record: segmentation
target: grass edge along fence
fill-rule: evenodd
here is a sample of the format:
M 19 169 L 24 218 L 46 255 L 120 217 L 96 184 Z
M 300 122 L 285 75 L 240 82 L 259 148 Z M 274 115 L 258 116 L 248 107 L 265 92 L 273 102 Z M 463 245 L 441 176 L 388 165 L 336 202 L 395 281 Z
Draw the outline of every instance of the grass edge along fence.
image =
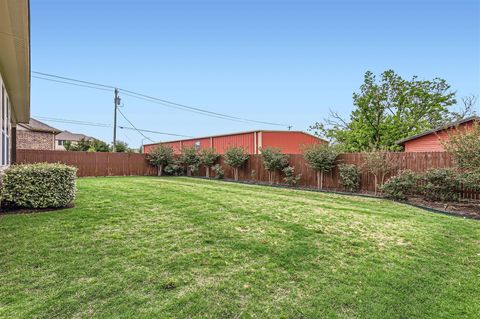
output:
M 150 165 L 145 154 L 127 153 L 108 153 L 53 151 L 35 150 L 17 150 L 17 163 L 36 163 L 40 162 L 61 163 L 72 165 L 78 168 L 77 177 L 89 176 L 158 176 L 158 168 Z M 424 172 L 431 168 L 443 168 L 454 167 L 452 156 L 446 152 L 391 152 L 390 157 L 394 163 L 395 170 L 385 179 L 401 170 L 409 169 L 415 172 Z M 336 164 L 330 172 L 324 174 L 323 186 L 324 190 L 341 190 L 338 164 L 352 164 L 360 168 L 364 165 L 364 153 L 344 153 L 337 157 Z M 250 155 L 248 160 L 238 169 L 238 179 L 268 183 L 269 175 L 264 166 L 261 155 Z M 289 154 L 289 166 L 295 167 L 295 174 L 302 174 L 296 186 L 303 187 L 317 187 L 317 173 L 309 167 L 301 154 Z M 359 191 L 366 191 L 373 192 L 375 188 L 375 180 L 373 175 L 361 169 Z M 223 156 L 220 156 L 217 161 L 225 172 L 225 178 L 234 179 L 234 169 L 225 163 Z M 480 199 L 480 194 L 464 190 L 461 194 L 462 198 Z M 273 183 L 283 183 L 283 178 L 281 174 L 277 174 Z M 205 176 L 205 167 L 201 166 L 195 175 Z

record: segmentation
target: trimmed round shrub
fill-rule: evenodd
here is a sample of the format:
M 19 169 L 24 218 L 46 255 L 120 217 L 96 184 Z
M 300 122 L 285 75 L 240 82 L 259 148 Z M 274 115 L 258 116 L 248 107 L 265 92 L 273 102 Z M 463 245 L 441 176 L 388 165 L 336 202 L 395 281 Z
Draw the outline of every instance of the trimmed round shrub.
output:
M 353 164 L 340 164 L 339 166 L 338 164 L 340 180 L 340 185 L 345 189 L 351 192 L 353 192 L 358 191 L 358 190 L 360 186 L 360 172 L 357 166 Z
M 77 168 L 61 164 L 38 163 L 36 164 L 29 164 L 15 165 L 11 166 L 4 171 L 2 178 L 2 199 L 6 205 L 22 208 L 55 208 L 66 207 L 74 201 L 76 190 L 76 176 Z
M 459 199 L 459 195 L 460 179 L 456 171 L 452 169 L 442 168 L 444 169 L 432 169 L 428 170 L 423 174 L 422 179 L 422 183 L 421 190 L 425 199 L 432 201 L 456 201 Z
M 462 182 L 465 189 L 477 192 L 480 192 L 480 170 L 476 171 L 463 173 L 460 178 L 461 178 L 461 182 Z
M 398 200 L 406 200 L 408 196 L 414 194 L 416 189 L 418 177 L 413 171 L 407 169 L 402 171 L 396 175 L 388 179 L 386 183 L 380 187 L 386 196 Z

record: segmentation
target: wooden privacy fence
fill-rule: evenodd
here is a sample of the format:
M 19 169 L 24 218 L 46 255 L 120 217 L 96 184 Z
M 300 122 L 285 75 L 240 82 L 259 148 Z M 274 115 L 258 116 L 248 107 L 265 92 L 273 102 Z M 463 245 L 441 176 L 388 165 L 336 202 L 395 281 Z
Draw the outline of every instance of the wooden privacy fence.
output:
M 158 170 L 150 165 L 146 159 L 145 154 L 129 153 L 90 152 L 53 151 L 47 150 L 17 150 L 16 159 L 16 163 L 37 163 L 41 162 L 56 163 L 62 163 L 74 166 L 78 168 L 77 174 L 79 177 L 94 176 L 146 176 L 157 175 Z
M 453 167 L 453 162 L 451 156 L 445 152 L 429 152 L 407 153 L 391 153 L 391 159 L 396 167 L 394 174 L 399 170 L 410 169 L 416 172 L 423 172 L 430 168 L 438 168 Z M 316 172 L 309 167 L 301 154 L 294 154 L 289 156 L 289 165 L 295 167 L 295 174 L 302 174 L 299 183 L 300 186 L 317 186 Z M 252 179 L 265 182 L 268 182 L 268 171 L 265 170 L 260 155 L 253 155 L 242 169 L 239 170 L 239 179 Z M 340 155 L 337 159 L 337 164 L 353 164 L 360 168 L 364 165 L 364 154 L 360 153 L 346 153 Z M 340 183 L 338 165 L 332 171 L 324 174 L 323 187 L 329 189 L 341 189 Z M 374 191 L 375 187 L 373 175 L 362 171 L 361 176 L 361 189 L 365 191 Z M 223 164 L 223 159 L 219 160 L 225 172 L 225 178 L 233 178 L 233 170 L 228 166 Z M 282 177 L 277 173 L 277 182 L 281 182 Z
M 34 163 L 38 162 L 63 163 L 78 167 L 78 176 L 127 176 L 131 175 L 144 176 L 157 176 L 158 169 L 149 165 L 145 154 L 122 153 L 79 152 L 57 151 L 25 150 L 17 150 L 17 163 Z M 410 169 L 416 172 L 423 172 L 431 168 L 444 168 L 453 166 L 453 160 L 449 153 L 443 152 L 415 152 L 409 153 L 399 152 L 390 154 L 396 168 L 394 174 L 399 170 Z M 248 161 L 239 171 L 239 179 L 263 182 L 268 182 L 268 173 L 265 169 L 260 155 L 251 155 Z M 309 168 L 302 155 L 298 154 L 289 155 L 290 165 L 294 167 L 296 174 L 302 174 L 298 186 L 307 187 L 317 187 L 316 172 Z M 324 174 L 323 188 L 340 191 L 339 172 L 337 166 L 331 172 Z M 346 153 L 338 156 L 337 163 L 354 164 L 358 167 L 362 167 L 364 160 L 364 153 Z M 373 175 L 362 171 L 361 176 L 361 191 L 374 191 L 375 186 Z M 222 156 L 218 161 L 225 172 L 225 178 L 233 179 L 233 169 L 225 165 Z M 462 197 L 476 199 L 480 199 L 480 194 L 463 190 Z M 197 175 L 205 176 L 205 168 L 201 166 Z M 283 182 L 281 174 L 276 173 L 276 182 Z
M 401 170 L 409 169 L 415 172 L 423 172 L 431 168 L 448 168 L 454 166 L 453 159 L 449 153 L 445 152 L 392 152 L 390 158 L 396 168 L 386 179 Z M 268 173 L 265 169 L 260 155 L 251 155 L 246 164 L 239 171 L 239 180 L 250 180 L 264 182 L 268 182 Z M 301 174 L 301 178 L 297 184 L 302 187 L 317 187 L 316 172 L 309 167 L 301 154 L 291 154 L 289 157 L 290 166 L 295 167 L 295 174 Z M 333 190 L 341 190 L 338 166 L 335 166 L 331 172 L 324 174 L 323 188 Z M 337 164 L 353 164 L 360 168 L 363 166 L 365 153 L 346 153 L 340 155 L 337 159 Z M 362 170 L 360 177 L 360 190 L 373 192 L 375 189 L 375 183 L 374 176 Z M 233 179 L 233 169 L 223 163 L 223 157 L 219 161 L 225 172 L 225 178 Z M 461 191 L 462 198 L 480 199 L 480 194 L 468 191 Z M 276 182 L 282 182 L 283 176 L 277 172 L 276 177 Z M 200 169 L 199 174 L 204 175 L 204 169 Z

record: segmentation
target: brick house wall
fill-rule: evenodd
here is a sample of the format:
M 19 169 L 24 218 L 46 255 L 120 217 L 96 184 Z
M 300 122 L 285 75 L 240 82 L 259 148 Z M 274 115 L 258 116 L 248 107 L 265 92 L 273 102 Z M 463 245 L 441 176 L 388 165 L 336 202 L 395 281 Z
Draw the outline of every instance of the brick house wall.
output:
M 41 132 L 25 130 L 17 130 L 17 135 L 16 139 L 17 149 L 26 149 L 49 150 L 53 150 L 55 149 L 54 145 L 55 141 L 55 134 L 47 132 Z

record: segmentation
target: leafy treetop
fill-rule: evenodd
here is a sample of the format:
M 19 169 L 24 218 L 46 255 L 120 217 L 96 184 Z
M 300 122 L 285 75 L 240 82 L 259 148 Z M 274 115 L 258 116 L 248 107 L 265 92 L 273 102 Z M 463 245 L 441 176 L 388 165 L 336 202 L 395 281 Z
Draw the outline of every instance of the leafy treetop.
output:
M 225 161 L 226 164 L 234 168 L 238 168 L 240 167 L 248 160 L 249 156 L 242 147 L 230 147 L 230 148 L 226 150 L 224 155 Z
M 318 122 L 309 128 L 316 133 L 315 134 L 329 139 L 344 146 L 346 151 L 366 151 L 374 149 L 399 150 L 401 148 L 395 142 L 401 139 L 406 138 L 449 122 L 471 115 L 473 111 L 471 103 L 476 99 L 464 99 L 465 108 L 463 112 L 453 112 L 448 109 L 456 103 L 455 92 L 451 91 L 450 86 L 445 80 L 438 78 L 431 80 L 421 80 L 415 76 L 409 80 L 404 79 L 392 70 L 387 70 L 381 74 L 379 81 L 371 71 L 366 72 L 360 91 L 353 94 L 353 103 L 355 107 L 348 120 L 336 113 L 331 111 L 330 117 L 323 122 Z
M 199 151 L 198 155 L 200 163 L 208 167 L 212 166 L 218 158 L 219 156 L 220 155 L 216 153 L 214 148 L 204 148 Z
M 154 148 L 148 153 L 147 158 L 152 165 L 157 166 L 166 166 L 172 163 L 174 159 L 174 155 L 173 148 L 169 146 L 163 145 L 160 144 Z

